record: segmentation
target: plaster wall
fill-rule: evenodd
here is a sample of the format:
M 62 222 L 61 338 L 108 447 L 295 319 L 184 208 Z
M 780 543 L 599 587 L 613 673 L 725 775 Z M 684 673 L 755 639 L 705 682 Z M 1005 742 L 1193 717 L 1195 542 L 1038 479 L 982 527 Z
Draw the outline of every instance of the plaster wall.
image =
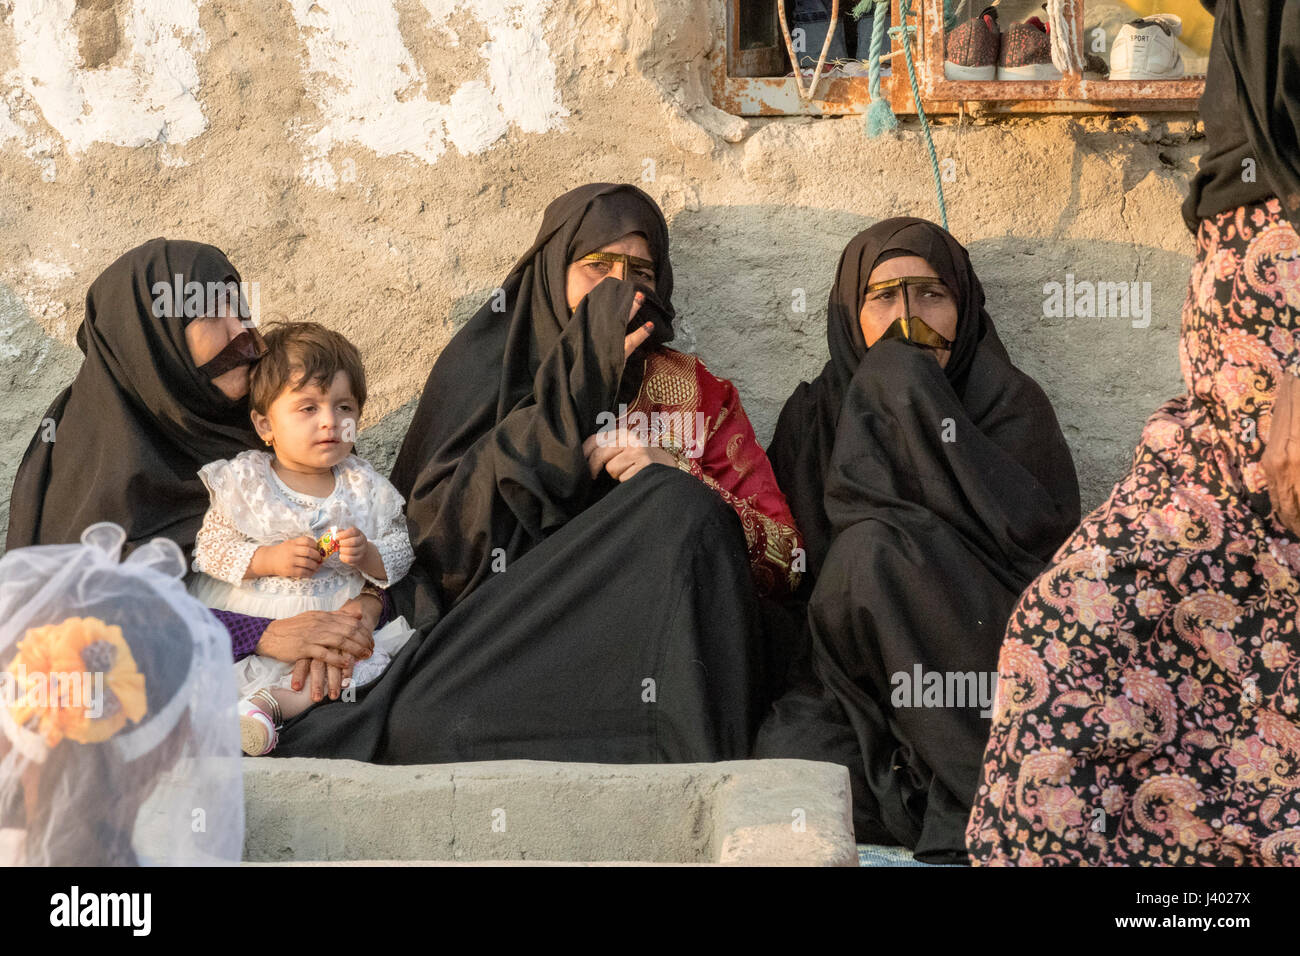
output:
M 869 141 L 858 118 L 741 120 L 711 106 L 708 77 L 724 11 L 718 0 L 0 0 L 0 462 L 0 521 L 5 521 L 12 475 L 48 404 L 74 376 L 80 356 L 73 343 L 88 285 L 118 254 L 157 235 L 216 243 L 259 289 L 260 319 L 317 320 L 345 332 L 364 352 L 371 384 L 360 449 L 384 470 L 391 462 L 428 369 L 453 332 L 484 302 L 533 235 L 545 203 L 572 186 L 595 180 L 636 181 L 662 204 L 671 225 L 680 347 L 697 351 L 713 371 L 734 381 L 764 443 L 787 394 L 826 361 L 824 304 L 841 247 L 860 229 L 891 215 L 938 216 L 924 142 L 915 126 Z M 1087 510 L 1099 503 L 1126 468 L 1145 417 L 1181 389 L 1176 335 L 1193 246 L 1178 209 L 1202 146 L 1194 117 L 1152 116 L 945 122 L 935 130 L 951 229 L 967 245 L 988 293 L 989 310 L 1015 360 L 1047 389 L 1075 453 Z M 1150 319 L 1045 317 L 1044 284 L 1077 280 L 1149 283 Z

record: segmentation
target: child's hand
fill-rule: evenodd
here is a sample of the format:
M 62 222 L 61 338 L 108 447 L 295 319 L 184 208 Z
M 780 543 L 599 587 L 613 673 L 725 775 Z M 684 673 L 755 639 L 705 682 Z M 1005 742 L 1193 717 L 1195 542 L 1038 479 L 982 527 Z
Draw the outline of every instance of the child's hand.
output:
M 349 527 L 337 532 L 336 537 L 339 558 L 343 563 L 354 566 L 364 563 L 370 548 L 370 543 L 365 534 L 355 527 Z
M 254 555 L 252 565 L 258 576 L 276 576 L 292 578 L 309 578 L 317 571 L 323 559 L 313 538 L 302 536 L 276 545 L 259 547 Z

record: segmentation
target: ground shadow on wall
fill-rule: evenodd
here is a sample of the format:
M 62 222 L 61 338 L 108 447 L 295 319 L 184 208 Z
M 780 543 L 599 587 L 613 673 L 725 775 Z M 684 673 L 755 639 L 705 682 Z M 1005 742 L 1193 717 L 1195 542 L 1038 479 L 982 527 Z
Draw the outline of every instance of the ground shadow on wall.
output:
M 973 241 L 967 245 L 986 292 L 989 311 L 1015 362 L 1041 384 L 1053 402 L 1078 468 L 1085 512 L 1100 503 L 1129 466 L 1143 423 L 1156 406 L 1184 390 L 1178 366 L 1177 336 L 1191 258 L 1148 246 L 1089 239 L 1041 239 L 1010 234 Z M 826 360 L 825 305 L 837 260 L 848 239 L 877 220 L 838 210 L 751 204 L 681 211 L 673 220 L 674 303 L 679 314 L 675 347 L 697 352 L 715 373 L 734 381 L 761 441 L 768 442 L 781 406 L 798 382 L 815 376 Z M 1150 283 L 1143 295 L 1149 317 L 1130 304 L 1128 315 L 1046 316 L 1044 284 L 1070 282 Z M 384 473 L 389 472 L 418 401 L 418 394 L 362 432 L 357 449 Z M 494 292 L 486 288 L 457 299 L 447 322 L 459 329 Z
M 986 290 L 989 310 L 1016 364 L 1040 382 L 1052 400 L 1075 455 L 1086 511 L 1100 503 L 1127 468 L 1144 420 L 1160 403 L 1184 390 L 1178 370 L 1177 334 L 1191 258 L 1152 248 L 1108 241 L 1028 238 L 1009 235 L 974 241 L 967 246 Z M 782 405 L 798 382 L 815 376 L 825 361 L 825 302 L 841 250 L 851 237 L 877 220 L 838 210 L 752 205 L 702 208 L 680 212 L 671 222 L 678 334 L 674 346 L 698 353 L 714 372 L 735 382 L 761 441 L 767 443 Z M 9 495 L 15 470 L 50 401 L 74 378 L 81 352 L 46 335 L 18 296 L 0 283 L 0 379 L 9 399 L 0 410 L 2 521 L 7 528 Z M 1069 275 L 1077 281 L 1149 283 L 1150 322 L 1121 316 L 1059 318 L 1044 316 L 1044 283 L 1066 282 Z M 361 432 L 356 451 L 388 475 L 419 400 L 418 393 Z M 491 296 L 495 288 L 486 287 L 456 299 L 445 320 L 454 334 Z
M 421 393 L 417 392 L 399 407 L 385 414 L 377 421 L 365 427 L 358 436 L 356 453 L 368 461 L 383 475 L 389 475 L 419 401 Z M 458 297 L 443 322 L 447 340 L 464 326 L 475 313 L 493 297 L 497 287 L 487 287 Z M 430 360 L 428 368 L 421 370 L 420 383 L 421 390 L 433 363 Z
M 44 413 L 55 398 L 74 378 L 82 357 L 78 349 L 50 337 L 32 317 L 23 299 L 4 283 L 0 283 L 0 393 L 6 398 L 0 405 L 0 531 L 8 528 L 9 500 L 16 471 L 30 442 L 40 429 Z M 3 550 L 3 534 L 0 533 L 0 554 Z
M 0 409 L 0 532 L 8 527 L 9 501 L 16 470 L 30 441 L 41 427 L 42 416 L 56 396 L 74 380 L 83 358 L 80 350 L 48 336 L 32 318 L 22 298 L 0 282 L 0 389 L 7 398 Z M 419 399 L 418 394 L 367 427 L 358 435 L 357 453 L 372 463 L 384 475 L 389 474 Z M 456 330 L 493 294 L 494 288 L 486 288 L 458 299 L 446 321 Z M 3 554 L 3 533 L 0 534 L 0 554 Z
M 1178 332 L 1192 258 L 1162 249 L 1101 239 L 1044 239 L 1010 234 L 971 241 L 966 245 L 986 292 L 988 310 L 1015 363 L 1040 383 L 1053 403 L 1078 467 L 1085 512 L 1100 504 L 1129 466 L 1144 421 L 1162 402 L 1184 391 L 1178 364 Z M 843 245 L 878 219 L 833 210 L 751 205 L 704 207 L 680 212 L 671 223 L 676 306 L 698 354 L 716 374 L 733 380 L 762 442 L 768 442 L 781 406 L 798 382 L 815 376 L 827 359 L 824 308 Z M 1110 313 L 1109 301 L 1088 316 L 1047 316 L 1046 283 L 1076 284 L 1076 298 L 1085 283 L 1139 283 L 1139 297 Z

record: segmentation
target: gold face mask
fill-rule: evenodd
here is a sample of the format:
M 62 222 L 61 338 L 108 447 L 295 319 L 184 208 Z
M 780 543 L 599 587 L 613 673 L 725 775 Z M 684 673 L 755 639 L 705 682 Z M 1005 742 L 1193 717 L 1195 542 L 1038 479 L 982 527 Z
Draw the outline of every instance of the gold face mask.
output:
M 654 263 L 649 260 L 627 254 L 597 251 L 581 257 L 576 261 L 582 262 L 589 261 L 610 263 L 611 267 L 616 264 L 622 264 L 622 274 L 615 277 L 626 279 L 638 280 L 652 286 L 654 282 Z
M 934 277 L 914 276 L 906 276 L 885 280 L 868 285 L 865 294 L 891 288 L 901 288 L 903 300 L 903 315 L 896 319 L 881 336 L 881 340 L 888 339 L 901 339 L 919 347 L 935 350 L 951 350 L 953 345 L 952 341 L 939 334 L 919 316 L 912 315 L 908 295 L 908 287 L 915 285 L 931 286 L 940 281 Z

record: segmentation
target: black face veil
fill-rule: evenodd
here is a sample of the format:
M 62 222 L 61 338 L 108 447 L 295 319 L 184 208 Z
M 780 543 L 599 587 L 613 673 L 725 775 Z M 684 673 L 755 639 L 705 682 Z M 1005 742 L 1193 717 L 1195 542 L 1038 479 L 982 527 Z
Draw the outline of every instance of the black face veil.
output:
M 782 703 L 763 731 L 759 755 L 838 760 L 850 768 L 858 834 L 873 841 L 887 834 L 932 862 L 964 858 L 963 835 L 987 732 L 977 707 L 895 707 L 889 703 L 895 675 L 920 666 L 946 673 L 992 672 L 1013 602 L 1079 521 L 1079 498 L 1073 463 L 1050 404 L 1036 383 L 1011 363 L 984 308 L 984 295 L 965 252 L 947 232 L 923 220 L 897 219 L 881 223 L 850 241 L 841 259 L 827 319 L 831 358 L 819 379 L 799 387 L 783 409 L 769 454 L 808 547 L 810 586 L 806 620 L 812 668 L 832 703 L 814 695 L 814 707 Z M 958 325 L 950 357 L 943 368 L 924 350 L 896 340 L 880 340 L 868 350 L 857 318 L 870 273 L 885 257 L 901 253 L 924 258 L 958 298 Z M 841 741 L 814 753 L 805 741 Z
M 880 263 L 897 256 L 910 255 L 926 260 L 958 300 L 957 334 L 944 374 L 961 395 L 977 348 L 992 331 L 992 323 L 985 308 L 984 291 L 964 249 L 950 234 L 924 219 L 901 217 L 883 221 L 853 237 L 842 253 L 828 303 L 827 337 L 831 360 L 823 376 L 830 370 L 831 384 L 841 401 L 843 392 L 867 352 L 859 318 L 871 274 Z
M 158 307 L 160 289 L 197 282 L 205 288 L 240 283 L 239 273 L 220 250 L 207 244 L 158 238 L 129 251 L 104 270 L 87 293 L 85 317 L 75 336 L 85 358 L 73 384 L 59 395 L 44 416 L 18 470 L 12 494 L 6 548 L 76 542 L 87 524 L 113 520 L 127 531 L 126 550 L 155 536 L 169 537 L 189 553 L 208 503 L 208 496 L 196 472 L 206 462 L 231 456 L 260 444 L 249 419 L 247 400 L 229 400 L 191 358 L 184 333 L 194 310 Z
M 816 380 L 799 385 L 783 409 L 768 453 L 777 478 L 787 497 L 807 547 L 810 573 L 805 576 L 804 592 L 809 591 L 831 541 L 831 527 L 821 500 L 842 406 L 851 383 L 868 351 L 859 318 L 870 276 L 877 265 L 895 256 L 912 255 L 924 258 L 958 299 L 958 324 L 951 354 L 942 373 L 959 397 L 964 394 L 976 353 L 982 346 L 991 354 L 1006 357 L 984 305 L 984 292 L 965 249 L 945 230 L 921 218 L 901 217 L 882 221 L 853 237 L 839 258 L 827 308 L 828 361 Z
M 672 274 L 666 221 L 654 201 L 635 186 L 601 183 L 575 188 L 548 205 L 534 243 L 517 261 L 501 285 L 505 297 L 495 295 L 460 330 L 436 360 L 392 473 L 393 484 L 408 498 L 408 517 L 419 568 L 431 576 L 437 600 L 457 600 L 488 574 L 493 548 L 501 548 L 506 559 L 518 555 L 587 506 L 598 492 L 582 453 L 582 442 L 596 430 L 599 415 L 634 397 L 644 362 L 636 356 L 624 363 L 623 344 L 635 292 L 647 293 L 636 320 L 655 325 L 647 348 L 673 339 Z M 654 288 L 616 277 L 603 280 L 569 313 L 566 276 L 570 263 L 632 233 L 644 235 L 655 266 Z M 416 608 L 413 622 L 426 616 Z
M 760 666 L 753 617 L 754 588 L 742 529 L 733 509 L 694 478 L 668 466 L 648 468 L 628 483 L 592 479 L 583 445 L 627 392 L 639 362 L 623 358 L 630 312 L 640 280 L 605 277 L 569 312 L 565 287 L 569 264 L 634 232 L 645 236 L 656 277 L 636 320 L 654 322 L 653 343 L 670 339 L 672 275 L 664 217 L 650 198 L 631 185 L 594 184 L 569 192 L 548 206 L 537 239 L 512 268 L 495 295 L 459 330 L 434 363 L 391 478 L 407 498 L 407 519 L 417 562 L 393 591 L 398 608 L 421 635 L 353 705 L 313 707 L 288 724 L 277 754 L 351 757 L 399 764 L 511 758 L 629 762 L 730 759 L 749 751 L 755 707 L 754 675 Z M 647 710 L 639 691 L 645 672 L 673 688 L 671 705 Z M 612 620 L 619 639 L 606 638 Z

